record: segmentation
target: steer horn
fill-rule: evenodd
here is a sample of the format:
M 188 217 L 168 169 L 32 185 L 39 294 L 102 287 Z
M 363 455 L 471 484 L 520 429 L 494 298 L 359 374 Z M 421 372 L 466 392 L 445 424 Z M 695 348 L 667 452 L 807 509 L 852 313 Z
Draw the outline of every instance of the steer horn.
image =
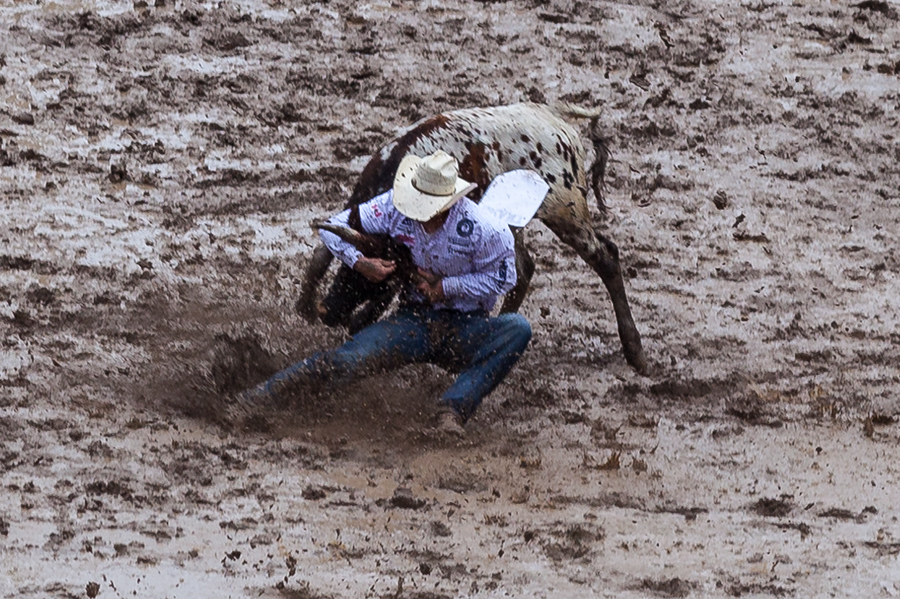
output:
M 314 220 L 310 223 L 312 228 L 326 231 L 334 234 L 343 240 L 354 245 L 360 242 L 362 234 L 355 230 L 345 226 L 332 224 L 324 221 Z
M 381 256 L 385 251 L 386 247 L 385 240 L 378 236 L 365 234 L 345 226 L 315 220 L 311 222 L 311 226 L 316 229 L 329 232 L 335 234 L 342 240 L 352 245 L 366 256 Z

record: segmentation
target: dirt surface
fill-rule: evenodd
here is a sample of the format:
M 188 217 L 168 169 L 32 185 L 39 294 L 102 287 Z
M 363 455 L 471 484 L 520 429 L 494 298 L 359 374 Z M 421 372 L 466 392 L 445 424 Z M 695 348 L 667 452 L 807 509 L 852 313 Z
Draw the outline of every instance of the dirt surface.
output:
M 626 3 L 547 0 L 283 3 L 278 0 L 213 3 L 3 2 L 0 13 L 0 588 L 3 597 L 618 597 L 890 597 L 900 595 L 900 450 L 899 218 L 900 214 L 900 4 L 875 0 L 858 2 L 663 0 Z M 302 270 L 316 241 L 307 223 L 339 209 L 370 154 L 415 119 L 447 109 L 529 100 L 601 107 L 613 151 L 604 230 L 620 246 L 632 308 L 653 368 L 646 378 L 629 369 L 622 356 L 610 303 L 597 276 L 537 222 L 527 230 L 539 267 L 523 310 L 536 331 L 533 344 L 511 376 L 483 405 L 460 444 L 440 443 L 423 434 L 449 375 L 426 366 L 301 398 L 300 405 L 276 413 L 266 433 L 229 433 L 215 425 L 214 379 L 232 387 L 343 340 L 343 333 L 306 323 L 292 311 Z

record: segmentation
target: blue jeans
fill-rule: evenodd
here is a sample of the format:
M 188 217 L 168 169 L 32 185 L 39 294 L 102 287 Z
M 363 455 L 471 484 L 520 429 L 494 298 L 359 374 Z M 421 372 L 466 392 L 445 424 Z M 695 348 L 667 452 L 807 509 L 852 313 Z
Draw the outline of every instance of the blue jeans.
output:
M 260 385 L 243 393 L 238 400 L 250 404 L 277 400 L 279 395 L 294 388 L 314 383 L 343 383 L 365 375 L 393 370 L 407 364 L 432 363 L 461 374 L 440 399 L 466 420 L 472 416 L 482 401 L 504 378 L 523 353 L 532 335 L 531 326 L 520 314 L 506 314 L 492 318 L 482 311 L 467 313 L 416 306 L 402 308 L 393 315 L 362 330 L 342 346 L 332 350 L 318 353 L 277 373 Z

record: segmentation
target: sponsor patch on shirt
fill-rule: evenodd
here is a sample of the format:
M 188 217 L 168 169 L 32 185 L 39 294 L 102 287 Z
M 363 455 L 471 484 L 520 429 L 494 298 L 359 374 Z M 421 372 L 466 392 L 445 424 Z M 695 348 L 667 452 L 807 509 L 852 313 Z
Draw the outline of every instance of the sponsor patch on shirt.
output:
M 456 229 L 457 234 L 461 237 L 467 237 L 471 236 L 474 230 L 474 223 L 471 219 L 465 218 L 460 220 L 457 224 Z
M 474 253 L 474 248 L 470 247 L 455 245 L 451 243 L 448 251 L 452 254 L 456 254 L 466 256 L 472 256 Z

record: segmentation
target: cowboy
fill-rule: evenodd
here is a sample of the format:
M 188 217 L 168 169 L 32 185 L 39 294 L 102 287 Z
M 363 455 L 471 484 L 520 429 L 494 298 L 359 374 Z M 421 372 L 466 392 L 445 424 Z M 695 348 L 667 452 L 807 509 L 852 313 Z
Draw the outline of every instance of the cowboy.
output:
M 489 315 L 499 296 L 513 288 L 516 278 L 513 236 L 509 228 L 464 195 L 477 187 L 460 178 L 456 160 L 441 150 L 427 157 L 407 156 L 398 167 L 392 189 L 358 206 L 332 217 L 328 222 L 346 226 L 352 223 L 367 233 L 388 235 L 408 247 L 420 277 L 403 291 L 396 313 L 365 328 L 340 347 L 314 355 L 278 373 L 237 397 L 245 407 L 276 401 L 291 390 L 313 382 L 333 383 L 414 363 L 432 363 L 460 373 L 453 385 L 439 399 L 437 428 L 440 433 L 458 437 L 464 435 L 463 425 L 475 412 L 485 396 L 499 384 L 522 355 L 531 337 L 531 325 L 520 314 Z M 319 231 L 324 242 L 334 255 L 374 284 L 385 280 L 397 269 L 394 261 L 364 256 L 354 246 L 325 231 Z

